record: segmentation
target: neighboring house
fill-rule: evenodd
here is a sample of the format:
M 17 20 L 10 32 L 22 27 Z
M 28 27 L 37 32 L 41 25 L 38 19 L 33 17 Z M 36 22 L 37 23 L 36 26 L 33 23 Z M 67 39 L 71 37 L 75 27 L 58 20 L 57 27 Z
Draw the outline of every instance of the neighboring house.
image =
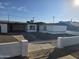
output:
M 15 32 L 37 32 L 50 33 L 54 34 L 53 33 L 55 34 L 64 33 L 67 31 L 67 26 L 63 25 L 59 25 L 58 23 L 50 23 L 36 22 L 31 22 L 27 23 L 17 22 L 8 21 L 10 22 L 4 21 L 0 21 L 0 32 L 2 33 Z
M 27 32 L 41 32 L 46 33 L 50 33 L 54 34 L 52 33 L 56 34 L 65 33 L 67 30 L 67 26 L 63 25 L 59 25 L 58 23 L 52 24 L 54 23 L 42 23 L 36 22 L 38 23 L 28 23 L 27 26 Z

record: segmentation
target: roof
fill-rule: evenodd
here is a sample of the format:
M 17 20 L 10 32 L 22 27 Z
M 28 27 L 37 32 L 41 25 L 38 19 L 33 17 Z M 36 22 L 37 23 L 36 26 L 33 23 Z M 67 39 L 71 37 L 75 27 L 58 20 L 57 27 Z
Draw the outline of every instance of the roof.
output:
M 0 23 L 4 24 L 11 23 L 16 24 L 14 23 L 19 24 L 27 24 L 25 22 L 13 21 L 0 21 Z
M 45 25 L 53 25 L 62 26 L 66 26 L 66 25 L 58 23 L 45 23 Z
M 44 24 L 49 25 L 61 25 L 65 26 L 63 24 L 59 23 L 49 23 L 39 22 L 35 22 L 33 23 L 26 23 L 29 24 L 42 24 L 46 25 Z
M 46 24 L 43 22 L 37 22 L 31 23 L 32 22 L 26 24 Z

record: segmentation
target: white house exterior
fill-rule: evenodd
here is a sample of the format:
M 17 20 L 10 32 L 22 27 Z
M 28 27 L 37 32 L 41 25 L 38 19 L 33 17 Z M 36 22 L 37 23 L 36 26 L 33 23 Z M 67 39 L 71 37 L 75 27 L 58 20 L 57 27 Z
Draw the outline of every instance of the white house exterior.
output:
M 7 28 L 7 24 L 0 24 L 0 32 L 3 33 L 7 33 L 8 32 Z
M 49 23 L 49 24 L 44 23 L 44 24 L 33 23 L 29 24 L 31 23 L 27 24 L 27 32 L 41 32 L 46 33 L 57 34 L 61 34 L 66 33 L 67 29 L 67 26 L 62 25 L 58 25 Z
M 12 22 L 7 23 L 9 22 L 0 22 L 0 32 L 2 33 L 15 32 L 41 32 L 46 33 L 57 34 L 61 34 L 66 33 L 67 29 L 67 26 L 63 25 L 61 25 L 54 23 L 56 24 L 50 23 L 21 23 L 17 22 L 19 23 L 15 22 L 14 23 Z
M 48 24 L 44 24 L 46 25 L 40 25 L 39 28 L 40 28 L 39 32 L 47 33 L 56 34 L 61 34 L 66 33 L 67 29 L 67 27 L 66 26 L 58 25 Z

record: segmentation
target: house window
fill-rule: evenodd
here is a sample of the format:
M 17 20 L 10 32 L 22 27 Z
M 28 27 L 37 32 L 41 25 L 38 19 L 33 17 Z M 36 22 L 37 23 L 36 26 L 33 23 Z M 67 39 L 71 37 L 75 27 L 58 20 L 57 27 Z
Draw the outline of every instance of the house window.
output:
M 30 30 L 35 30 L 35 26 L 30 26 Z

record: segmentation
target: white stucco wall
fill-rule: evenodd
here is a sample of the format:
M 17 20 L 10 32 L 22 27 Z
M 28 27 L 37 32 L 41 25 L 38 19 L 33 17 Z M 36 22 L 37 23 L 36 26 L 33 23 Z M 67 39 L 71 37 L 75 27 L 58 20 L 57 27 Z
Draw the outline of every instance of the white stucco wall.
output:
M 11 57 L 21 55 L 21 52 L 20 43 L 16 42 L 12 43 L 8 43 L 2 44 L 0 42 L 0 58 L 3 57 Z
M 29 32 L 37 32 L 37 25 L 35 24 L 27 24 L 27 28 L 26 31 Z M 30 26 L 35 26 L 35 30 L 30 30 Z
M 65 26 L 57 25 L 40 25 L 40 32 L 49 33 L 54 34 L 61 33 L 65 33 L 67 31 L 67 27 Z M 44 29 L 44 26 L 48 27 L 47 28 L 47 30 L 46 31 L 42 29 Z
M 53 31 L 66 31 L 67 30 L 67 27 L 66 26 L 54 25 L 53 26 L 50 26 L 50 28 L 48 28 L 48 30 L 51 29 L 51 27 L 52 27 Z M 49 27 L 49 26 L 48 27 Z
M 47 26 L 45 25 L 40 25 L 39 28 L 39 32 L 43 32 L 44 30 L 44 26 Z
M 27 40 L 23 40 L 20 42 L 14 42 L 4 43 L 0 43 L 0 59 L 3 58 L 7 58 L 11 57 L 20 56 L 20 55 L 24 57 L 27 57 L 28 55 L 28 41 Z
M 79 36 L 73 36 L 71 37 L 59 37 L 57 40 L 57 47 L 59 48 L 63 48 L 67 46 L 71 46 L 74 45 L 79 44 Z
M 8 24 L 0 24 L 1 28 L 1 33 L 7 33 L 8 32 L 7 25 Z

